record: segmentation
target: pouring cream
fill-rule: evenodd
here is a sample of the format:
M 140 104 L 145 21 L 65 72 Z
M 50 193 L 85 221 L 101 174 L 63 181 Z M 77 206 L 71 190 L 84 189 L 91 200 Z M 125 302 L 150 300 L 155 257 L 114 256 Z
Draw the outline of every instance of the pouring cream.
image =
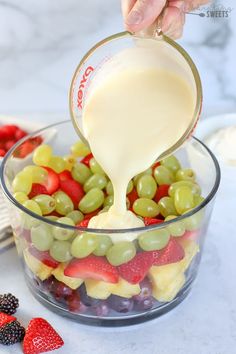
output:
M 114 190 L 114 204 L 109 210 L 96 216 L 91 219 L 88 226 L 94 228 L 118 229 L 139 227 L 144 226 L 143 221 L 126 208 L 126 188 L 131 178 L 148 168 L 158 157 L 176 143 L 183 135 L 190 123 L 194 113 L 195 101 L 192 89 L 186 80 L 170 70 L 160 69 L 153 66 L 142 65 L 142 60 L 132 66 L 124 67 L 124 63 L 130 58 L 130 53 L 125 50 L 123 54 L 119 53 L 116 59 L 119 70 L 111 70 L 111 62 L 104 63 L 103 72 L 109 72 L 109 75 L 100 75 L 100 79 L 90 88 L 83 111 L 82 119 L 84 135 L 90 145 L 91 150 L 96 160 L 102 167 L 112 182 Z M 126 240 L 133 240 L 137 235 L 131 234 L 126 236 Z M 115 234 L 113 241 L 118 238 Z

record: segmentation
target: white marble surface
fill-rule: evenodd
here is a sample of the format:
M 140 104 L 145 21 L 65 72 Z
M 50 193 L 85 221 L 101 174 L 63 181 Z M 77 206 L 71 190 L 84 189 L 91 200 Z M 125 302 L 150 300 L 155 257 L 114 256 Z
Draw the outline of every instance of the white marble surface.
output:
M 124 329 L 96 329 L 76 324 L 52 314 L 38 303 L 29 293 L 25 285 L 15 250 L 2 255 L 0 259 L 0 292 L 11 291 L 20 297 L 21 305 L 18 315 L 26 325 L 31 317 L 38 316 L 49 318 L 51 323 L 59 330 L 67 344 L 57 353 L 70 354 L 109 354 L 129 354 L 133 352 L 140 354 L 234 354 L 236 343 L 236 311 L 235 260 L 236 238 L 234 237 L 236 224 L 234 215 L 236 188 L 234 183 L 236 175 L 231 172 L 224 174 L 211 222 L 199 275 L 192 293 L 183 304 L 166 316 L 146 324 Z M 119 8 L 119 0 L 39 0 L 0 0 L 0 113 L 25 113 L 25 117 L 31 117 L 31 113 L 38 112 L 42 113 L 41 120 L 46 124 L 57 120 L 57 115 L 43 116 L 45 112 L 55 112 L 68 114 L 68 90 L 72 74 L 83 53 L 101 38 L 122 30 L 122 21 Z M 204 101 L 203 116 L 215 113 L 236 111 L 236 72 L 235 68 L 236 46 L 236 8 L 227 19 L 211 19 L 188 15 L 183 39 L 180 41 L 193 58 L 199 68 L 204 90 Z M 0 353 L 20 353 L 20 346 L 15 346 L 10 348 L 0 348 Z M 223 0 L 224 5 L 234 7 L 234 0 Z

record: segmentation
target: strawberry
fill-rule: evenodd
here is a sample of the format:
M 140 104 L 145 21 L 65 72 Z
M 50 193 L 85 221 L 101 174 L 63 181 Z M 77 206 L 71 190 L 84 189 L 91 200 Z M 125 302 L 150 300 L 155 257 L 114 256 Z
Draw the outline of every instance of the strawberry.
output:
M 57 191 L 59 187 L 59 178 L 57 173 L 52 170 L 52 169 L 48 167 L 44 167 L 44 169 L 46 169 L 48 173 L 47 180 L 43 184 L 47 190 L 48 194 L 50 194 L 50 195 Z
M 2 312 L 0 312 L 0 328 L 4 326 L 6 324 L 16 320 L 16 317 L 12 316 Z
M 174 238 L 171 238 L 169 242 L 165 248 L 159 251 L 148 251 L 147 253 L 152 257 L 153 261 L 153 265 L 159 266 L 177 262 L 183 259 L 185 255 L 184 249 L 182 247 Z
M 90 255 L 82 259 L 73 259 L 67 266 L 64 271 L 64 275 L 71 277 L 85 279 L 89 278 L 103 281 L 113 283 L 117 283 L 119 278 L 117 269 L 109 263 L 105 257 L 103 257 L 92 255 Z
M 5 144 L 5 149 L 6 151 L 10 150 L 13 145 L 15 144 L 15 140 L 8 140 Z
M 84 215 L 84 219 L 89 220 L 93 217 L 97 215 L 101 209 L 99 209 L 101 208 L 97 209 L 94 211 L 90 213 Z
M 144 217 L 144 222 L 145 226 L 156 224 L 163 223 L 163 220 L 161 219 L 154 218 L 148 217 Z
M 19 158 L 23 158 L 30 154 L 35 148 L 35 145 L 29 140 L 26 141 L 20 145 L 21 146 L 17 149 L 18 155 Z
M 42 185 L 37 183 L 33 183 L 32 186 L 31 190 L 28 196 L 31 199 L 38 195 L 43 194 L 48 194 L 48 192 L 45 186 Z
M 180 237 L 178 237 L 178 241 L 185 240 L 183 239 L 197 240 L 200 231 L 199 230 L 195 230 L 193 231 L 185 231 L 185 233 Z
M 156 167 L 160 166 L 160 162 L 155 162 L 152 166 L 152 168 L 153 174 Z
M 80 162 L 84 164 L 88 167 L 90 167 L 89 164 L 91 158 L 93 158 L 93 154 L 91 153 L 87 155 L 86 155 Z
M 128 198 L 130 202 L 130 208 L 132 211 L 133 202 L 134 204 L 135 200 L 139 198 L 139 197 L 135 188 L 133 188 L 131 192 L 128 194 L 127 195 Z
M 84 228 L 88 227 L 88 226 L 90 219 L 86 219 L 82 220 L 79 224 L 75 225 L 78 227 L 86 227 Z
M 59 262 L 58 262 L 51 257 L 48 251 L 40 251 L 36 249 L 33 245 L 31 245 L 28 250 L 30 253 L 32 255 L 43 263 L 49 267 L 53 268 L 57 268 L 59 264 Z
M 16 131 L 14 136 L 17 141 L 21 139 L 27 135 L 27 133 L 23 130 L 19 128 L 16 130 Z
M 69 180 L 60 181 L 60 186 L 61 190 L 67 194 L 71 199 L 73 202 L 75 209 L 77 209 L 80 201 L 83 197 L 85 193 L 84 192 L 83 188 L 79 183 L 72 179 L 67 179 Z
M 62 339 L 59 335 L 54 329 L 47 321 L 42 318 L 33 318 L 29 323 L 28 328 L 27 326 L 26 332 L 23 343 L 23 350 L 24 354 L 38 354 L 58 349 L 64 345 L 64 343 Z
M 4 149 L 0 148 L 0 157 L 4 157 L 6 153 L 6 151 Z
M 152 255 L 149 254 L 149 252 L 143 252 L 136 254 L 136 256 L 130 261 L 126 263 L 119 266 L 118 267 L 118 271 L 121 277 L 127 281 L 132 284 L 136 284 L 140 282 L 144 279 L 153 263 Z
M 161 198 L 168 196 L 168 192 L 170 185 L 166 184 L 162 184 L 164 185 L 160 185 L 157 190 L 156 194 L 153 199 L 154 199 L 154 201 L 158 203 Z
M 58 177 L 59 177 L 60 182 L 68 180 L 72 180 L 72 176 L 70 172 L 67 170 L 62 171 L 64 172 L 59 173 Z

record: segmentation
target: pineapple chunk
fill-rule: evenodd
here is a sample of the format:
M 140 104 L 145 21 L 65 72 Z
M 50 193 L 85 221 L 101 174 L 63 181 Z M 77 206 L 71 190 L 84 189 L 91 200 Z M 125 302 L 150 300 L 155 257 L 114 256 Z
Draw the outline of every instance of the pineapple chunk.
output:
M 186 240 L 188 239 L 180 241 L 181 244 L 184 249 L 185 253 L 185 257 L 183 259 L 180 263 L 182 264 L 182 268 L 183 272 L 186 271 L 192 261 L 194 257 L 199 251 L 199 247 L 197 243 L 191 240 Z
M 180 273 L 179 275 L 175 277 L 175 278 L 166 288 L 162 289 L 158 288 L 158 287 L 155 282 L 153 285 L 153 292 L 152 294 L 154 298 L 161 302 L 169 302 L 173 300 L 179 291 L 183 286 L 185 282 L 185 277 L 184 273 Z
M 83 280 L 78 278 L 74 278 L 67 276 L 64 275 L 64 270 L 67 264 L 65 263 L 61 263 L 57 268 L 52 271 L 52 274 L 57 280 L 62 282 L 69 287 L 74 290 L 78 288 L 83 282 Z
M 131 298 L 132 296 L 137 295 L 139 294 L 141 290 L 139 284 L 131 284 L 122 278 L 119 278 L 119 282 L 116 284 L 114 284 L 114 286 L 112 290 L 112 294 L 127 298 Z
M 166 289 L 182 271 L 182 266 L 181 262 L 180 262 L 169 264 L 162 266 L 154 266 L 150 268 L 149 273 L 149 278 L 150 278 L 153 285 L 159 289 Z
M 51 274 L 53 270 L 53 268 L 47 266 L 40 261 L 29 253 L 28 250 L 25 250 L 24 253 L 24 259 L 26 264 L 31 271 L 42 281 L 43 281 L 48 278 Z
M 86 279 L 85 282 L 86 290 L 88 295 L 91 297 L 98 299 L 107 299 L 111 294 L 113 289 L 116 284 L 92 279 Z

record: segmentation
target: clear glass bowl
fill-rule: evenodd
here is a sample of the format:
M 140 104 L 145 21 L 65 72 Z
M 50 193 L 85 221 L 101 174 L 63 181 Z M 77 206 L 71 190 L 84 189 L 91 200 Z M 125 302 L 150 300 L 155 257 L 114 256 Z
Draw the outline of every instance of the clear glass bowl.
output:
M 202 195 L 206 198 L 199 206 L 184 215 L 170 221 L 137 229 L 114 230 L 90 229 L 63 225 L 35 214 L 26 209 L 14 199 L 11 190 L 12 182 L 16 173 L 24 167 L 32 163 L 32 155 L 28 155 L 21 163 L 15 161 L 23 142 L 30 138 L 26 137 L 9 151 L 2 163 L 1 170 L 1 182 L 3 190 L 9 205 L 9 210 L 17 249 L 22 263 L 26 281 L 29 288 L 35 297 L 50 309 L 57 313 L 83 323 L 106 326 L 127 325 L 146 321 L 159 316 L 169 311 L 182 301 L 188 294 L 196 277 L 203 249 L 204 242 L 216 193 L 220 182 L 220 170 L 217 160 L 208 148 L 196 138 L 191 138 L 177 151 L 176 155 L 183 166 L 193 168 L 197 174 L 197 180 L 202 189 Z M 86 280 L 64 276 L 65 264 L 54 260 L 45 252 L 36 252 L 32 249 L 31 238 L 31 228 L 40 225 L 46 225 L 51 228 L 57 227 L 62 231 L 69 230 L 76 235 L 88 232 L 93 234 L 98 238 L 105 234 L 113 239 L 136 233 L 146 233 L 169 228 L 180 221 L 185 227 L 184 236 L 172 238 L 184 251 L 184 258 L 171 264 L 152 266 L 149 270 L 145 279 L 141 284 L 131 284 L 120 277 L 117 284 L 87 279 Z M 30 136 L 40 136 L 52 146 L 57 155 L 67 155 L 70 147 L 78 138 L 70 121 L 64 121 L 43 129 Z M 148 297 L 147 301 L 139 301 L 140 285 L 143 287 L 143 297 Z M 93 269 L 93 273 L 100 272 L 99 268 Z M 137 243 L 134 239 L 134 244 L 138 251 Z M 129 272 L 129 263 L 126 271 Z

